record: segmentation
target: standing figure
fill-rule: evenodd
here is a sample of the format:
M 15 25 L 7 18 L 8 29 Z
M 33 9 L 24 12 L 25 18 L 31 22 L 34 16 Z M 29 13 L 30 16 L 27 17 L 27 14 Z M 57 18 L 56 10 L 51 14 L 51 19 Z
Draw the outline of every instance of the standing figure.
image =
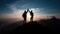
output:
M 22 16 L 24 18 L 24 22 L 26 22 L 26 18 L 27 16 L 26 15 L 28 11 L 26 13 L 26 10 L 25 10 Z
M 29 10 L 31 16 L 30 20 L 33 21 L 33 17 L 34 15 L 31 9 L 31 13 Z

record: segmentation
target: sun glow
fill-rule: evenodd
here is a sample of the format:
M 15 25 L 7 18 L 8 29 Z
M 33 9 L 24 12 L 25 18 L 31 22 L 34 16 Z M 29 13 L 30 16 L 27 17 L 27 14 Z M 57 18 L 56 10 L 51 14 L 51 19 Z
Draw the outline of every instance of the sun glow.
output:
M 18 9 L 14 8 L 14 5 L 11 9 L 14 11 L 10 14 L 7 14 L 8 17 L 12 18 L 16 18 L 18 20 L 24 20 L 22 16 L 22 15 L 26 9 Z M 30 8 L 32 9 L 28 9 L 31 11 L 32 10 L 34 14 L 33 21 L 38 20 L 40 16 L 38 16 L 39 14 L 38 13 L 39 9 L 37 8 Z M 27 22 L 29 22 L 31 17 L 30 13 L 29 12 L 28 10 L 27 15 L 26 19 L 27 17 Z M 4 17 L 5 17 L 5 16 L 4 15 Z
M 30 21 L 30 16 L 31 18 L 29 11 L 27 14 L 27 21 Z

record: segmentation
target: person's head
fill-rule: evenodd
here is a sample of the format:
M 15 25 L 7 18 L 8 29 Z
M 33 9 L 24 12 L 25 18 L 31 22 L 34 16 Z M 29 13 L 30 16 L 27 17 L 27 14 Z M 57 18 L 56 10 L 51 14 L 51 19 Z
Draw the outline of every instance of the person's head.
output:
M 31 11 L 32 13 L 32 10 Z
M 23 11 L 26 12 L 26 11 L 27 10 Z

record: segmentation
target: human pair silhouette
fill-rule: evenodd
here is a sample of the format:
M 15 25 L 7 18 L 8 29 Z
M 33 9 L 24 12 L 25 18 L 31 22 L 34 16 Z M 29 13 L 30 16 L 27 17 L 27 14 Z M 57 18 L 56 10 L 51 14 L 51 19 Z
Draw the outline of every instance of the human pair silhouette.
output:
M 31 12 L 28 8 L 27 11 L 25 10 L 22 16 L 23 16 L 24 22 L 26 22 L 27 12 L 29 12 L 31 16 L 30 21 L 33 21 L 33 15 L 34 17 L 32 9 Z

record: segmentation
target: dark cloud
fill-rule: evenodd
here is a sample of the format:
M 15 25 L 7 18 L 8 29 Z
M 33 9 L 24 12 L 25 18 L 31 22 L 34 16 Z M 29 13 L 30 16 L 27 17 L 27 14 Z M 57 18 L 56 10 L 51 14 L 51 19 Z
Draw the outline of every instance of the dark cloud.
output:
M 11 5 L 17 4 L 14 6 L 18 9 L 22 9 L 23 7 L 23 9 L 28 8 L 41 8 L 39 9 L 44 8 L 44 10 L 42 10 L 43 13 L 48 14 L 59 14 L 60 12 L 60 0 L 0 0 L 0 14 L 5 13 L 11 13 L 12 12 L 11 8 L 8 7 Z

